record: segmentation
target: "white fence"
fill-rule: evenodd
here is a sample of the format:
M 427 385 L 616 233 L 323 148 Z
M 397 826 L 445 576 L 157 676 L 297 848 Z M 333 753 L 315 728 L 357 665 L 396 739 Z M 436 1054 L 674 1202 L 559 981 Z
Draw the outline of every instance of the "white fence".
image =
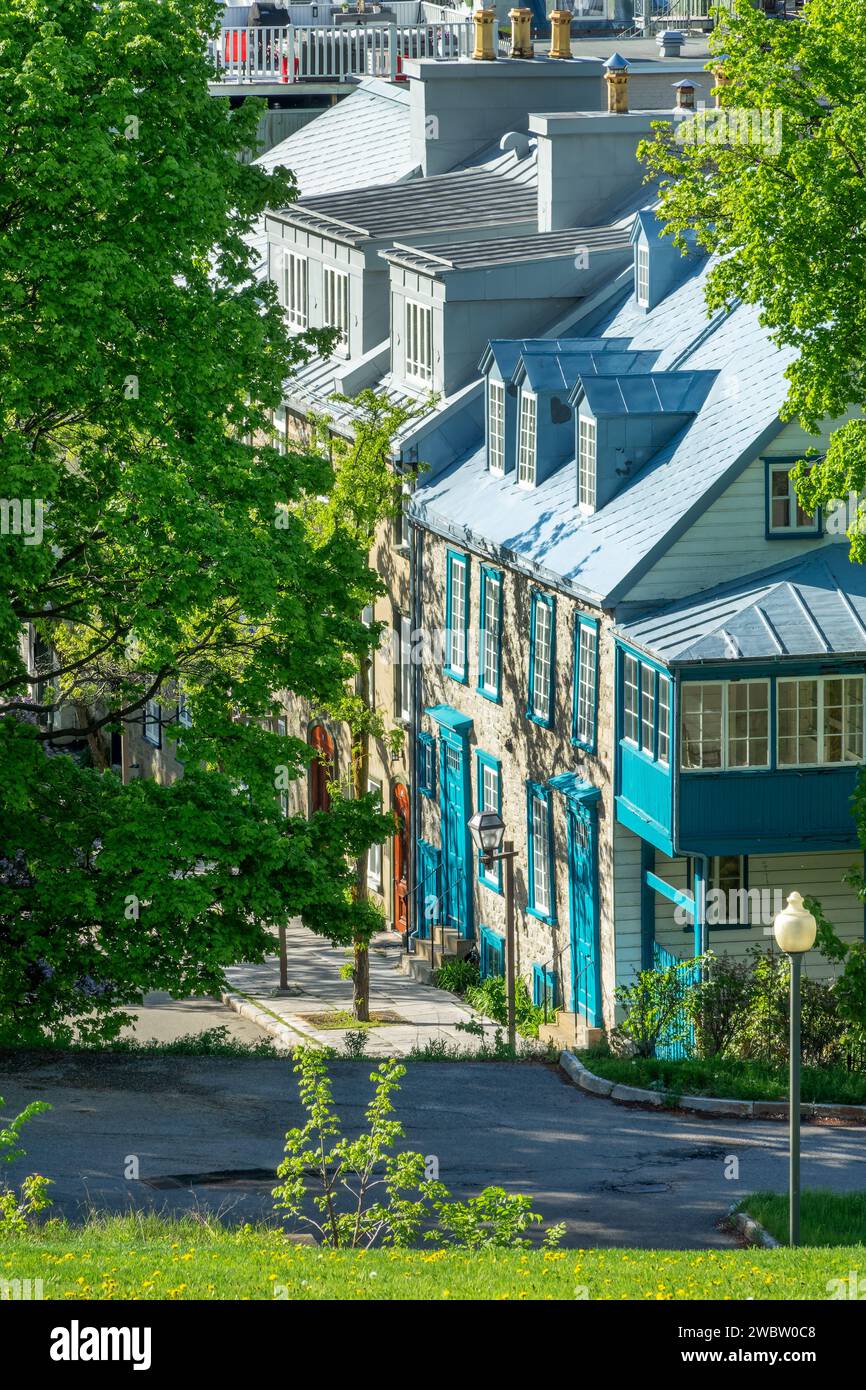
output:
M 454 58 L 470 54 L 472 21 L 458 22 L 324 27 L 320 25 L 234 29 L 223 29 L 218 44 L 212 41 L 209 52 L 225 82 L 272 82 L 293 83 L 314 80 L 336 80 L 355 75 L 376 75 L 394 80 L 400 77 L 404 59 L 429 57 Z
M 668 25 L 687 22 L 711 22 L 713 18 L 713 10 L 725 0 L 634 0 L 634 20 L 636 25 Z

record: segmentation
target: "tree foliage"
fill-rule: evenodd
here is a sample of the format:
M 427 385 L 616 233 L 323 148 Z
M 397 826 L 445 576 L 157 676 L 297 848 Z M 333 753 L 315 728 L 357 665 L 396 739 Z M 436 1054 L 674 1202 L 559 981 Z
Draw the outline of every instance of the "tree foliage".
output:
M 0 497 L 44 504 L 41 538 L 2 528 L 0 560 L 0 1032 L 61 1035 L 75 1021 L 105 1037 L 117 1029 L 116 1009 L 146 987 L 216 989 L 225 963 L 258 958 L 270 943 L 266 927 L 296 912 L 345 941 L 367 923 L 369 909 L 352 901 L 353 859 L 390 825 L 368 798 L 340 805 L 327 823 L 284 818 L 278 788 L 304 771 L 309 752 L 301 742 L 274 732 L 280 690 L 322 703 L 337 700 L 370 643 L 359 613 L 378 588 L 365 551 L 340 527 L 313 543 L 299 504 L 330 492 L 335 474 L 327 456 L 277 449 L 270 424 L 288 376 L 329 333 L 288 334 L 271 285 L 257 277 L 248 235 L 263 212 L 296 196 L 290 173 L 267 173 L 238 159 L 255 140 L 258 104 L 233 109 L 211 96 L 204 38 L 217 24 L 216 0 L 126 0 L 95 7 L 90 0 L 5 0 L 0 19 Z M 109 768 L 108 734 L 137 719 L 151 699 L 159 700 L 187 774 L 175 784 L 120 783 Z M 174 723 L 180 692 L 192 717 L 191 728 Z M 30 629 L 39 638 L 35 663 L 21 637 Z
M 813 433 L 824 418 L 836 419 L 866 404 L 864 348 L 866 341 L 866 0 L 810 0 L 795 23 L 770 19 L 748 0 L 738 0 L 710 40 L 724 75 L 720 124 L 700 113 L 692 121 L 694 139 L 664 127 L 639 150 L 651 175 L 662 178 L 660 216 L 682 246 L 689 230 L 716 258 L 707 279 L 707 303 L 710 311 L 740 301 L 757 306 L 774 342 L 792 354 L 785 414 Z M 810 512 L 866 487 L 866 423 L 856 418 L 835 430 L 825 457 L 802 464 L 796 477 L 799 496 Z M 866 537 L 858 527 L 852 536 L 852 556 L 866 559 Z

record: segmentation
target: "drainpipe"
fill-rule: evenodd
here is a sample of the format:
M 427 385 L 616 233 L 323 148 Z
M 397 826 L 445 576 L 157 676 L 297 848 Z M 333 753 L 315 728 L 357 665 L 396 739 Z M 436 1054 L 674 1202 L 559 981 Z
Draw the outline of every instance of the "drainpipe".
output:
M 411 941 L 418 929 L 418 906 L 416 889 L 418 882 L 418 842 L 420 807 L 420 796 L 417 783 L 417 734 L 420 728 L 420 710 L 422 686 L 421 675 L 421 662 L 412 660 L 411 668 L 411 698 L 408 761 L 410 785 L 410 815 L 409 882 L 408 887 L 409 909 L 405 948 L 408 954 L 411 949 Z M 417 637 L 421 627 L 421 536 L 419 527 L 410 518 L 409 575 L 409 597 L 410 635 L 413 655 L 419 649 Z

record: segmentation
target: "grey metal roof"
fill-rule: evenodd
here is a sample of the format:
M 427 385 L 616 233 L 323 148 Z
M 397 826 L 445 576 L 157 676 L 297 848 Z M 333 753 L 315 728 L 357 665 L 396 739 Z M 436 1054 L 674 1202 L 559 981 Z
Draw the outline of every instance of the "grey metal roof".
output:
M 435 244 L 417 250 L 398 243 L 391 249 L 382 253 L 384 259 L 391 263 L 432 274 L 454 269 L 472 269 L 554 258 L 575 257 L 583 250 L 595 252 L 628 248 L 630 241 L 630 229 L 620 226 L 605 226 L 491 239 L 485 241 Z M 526 221 L 526 217 L 512 217 L 511 221 Z M 531 207 L 535 213 L 535 199 L 533 194 Z M 474 225 L 479 225 L 478 217 L 473 217 Z
M 419 171 L 411 153 L 408 91 L 379 79 L 369 78 L 364 80 L 347 96 L 258 158 L 255 165 L 268 171 L 282 165 L 294 173 L 300 196 L 315 196 L 372 184 L 387 185 L 409 178 Z M 268 244 L 263 216 L 248 238 L 262 268 L 266 262 Z
M 813 547 L 805 556 L 683 600 L 619 628 L 623 636 L 671 665 L 804 657 L 866 656 L 866 567 L 850 560 L 847 542 L 839 543 L 803 542 Z
M 485 171 L 470 170 L 420 179 L 388 187 L 364 187 L 305 199 L 276 214 L 287 223 L 355 245 L 372 240 L 384 240 L 417 232 L 439 229 L 445 231 L 477 226 L 524 224 L 535 220 L 537 203 L 535 190 Z

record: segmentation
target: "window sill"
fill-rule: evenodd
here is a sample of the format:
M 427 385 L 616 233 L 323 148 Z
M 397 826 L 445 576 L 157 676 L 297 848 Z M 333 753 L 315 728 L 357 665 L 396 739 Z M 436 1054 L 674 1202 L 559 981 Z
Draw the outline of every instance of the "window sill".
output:
M 447 667 L 443 667 L 443 674 L 455 682 L 464 686 L 468 686 L 469 682 L 468 676 L 468 672 L 461 674 Z
M 498 704 L 502 703 L 501 691 L 494 692 L 479 685 L 476 688 L 476 693 L 493 703 Z
M 586 742 L 573 735 L 570 741 L 572 746 L 594 756 L 596 754 L 597 746 L 596 739 L 591 742 Z
M 538 726 L 549 730 L 553 730 L 553 719 L 549 718 L 545 719 L 527 710 L 525 716 L 528 720 Z
M 503 894 L 503 888 L 501 882 L 493 881 L 487 879 L 479 873 L 478 878 L 478 884 L 484 887 L 500 896 Z
M 531 917 L 548 925 L 555 926 L 557 923 L 557 919 L 554 915 L 546 914 L 528 904 L 525 910 L 526 915 Z

